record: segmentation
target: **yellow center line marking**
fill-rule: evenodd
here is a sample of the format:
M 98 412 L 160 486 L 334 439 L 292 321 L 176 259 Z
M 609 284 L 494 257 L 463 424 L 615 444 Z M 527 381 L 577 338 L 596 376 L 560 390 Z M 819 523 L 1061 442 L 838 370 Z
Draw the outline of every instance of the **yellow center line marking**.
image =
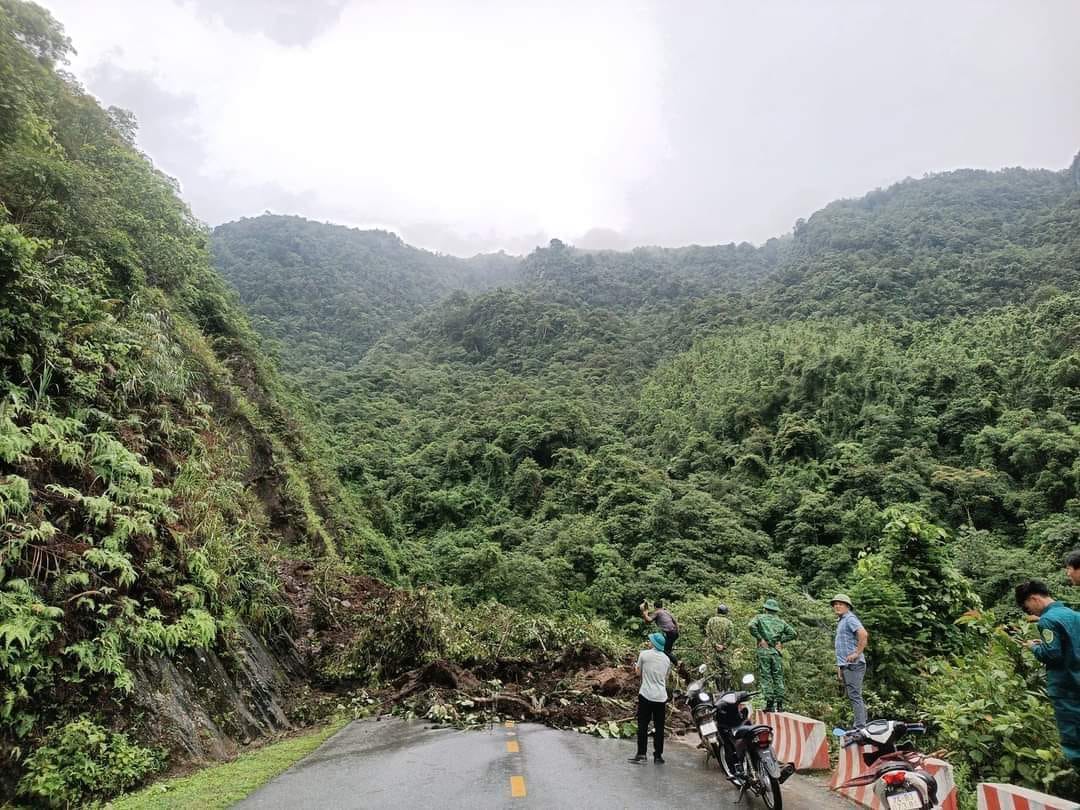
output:
M 507 753 L 519 753 L 519 743 L 515 740 L 511 740 L 506 742 Z
M 517 798 L 524 797 L 527 795 L 523 776 L 512 776 L 510 780 L 511 792 L 511 796 Z

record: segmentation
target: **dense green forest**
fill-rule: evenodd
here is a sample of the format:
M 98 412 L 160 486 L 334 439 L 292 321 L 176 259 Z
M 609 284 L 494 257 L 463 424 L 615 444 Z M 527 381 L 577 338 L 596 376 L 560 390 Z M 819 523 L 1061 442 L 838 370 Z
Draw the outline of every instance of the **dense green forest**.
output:
M 568 602 L 623 622 L 644 593 L 676 599 L 715 586 L 765 557 L 815 593 L 837 587 L 880 531 L 883 510 L 902 504 L 949 530 L 958 548 L 970 543 L 1000 558 L 985 574 L 958 556 L 988 606 L 1002 603 L 1005 583 L 1022 573 L 1048 573 L 1080 535 L 1076 514 L 1077 280 L 1080 269 L 1080 198 L 1070 172 L 1011 170 L 996 172 L 961 171 L 902 183 L 859 200 L 837 202 L 796 225 L 793 235 L 763 245 L 588 253 L 554 241 L 498 275 L 499 288 L 472 293 L 472 278 L 447 269 L 462 289 L 413 317 L 374 318 L 383 336 L 361 347 L 362 361 L 344 369 L 309 361 L 304 383 L 332 434 L 339 474 L 365 498 L 381 530 L 406 545 L 413 580 L 454 585 L 470 600 L 499 599 L 547 608 Z M 255 302 L 289 310 L 270 333 L 297 345 L 344 340 L 354 321 L 318 320 L 321 297 L 296 297 L 271 258 L 279 251 L 271 229 L 258 248 L 272 266 Z M 342 281 L 341 268 L 311 264 L 299 274 L 311 291 Z M 307 236 L 366 244 L 370 233 L 313 225 Z M 235 242 L 231 225 L 213 235 L 220 256 Z M 368 269 L 360 264 L 345 278 L 367 294 Z M 298 249 L 292 219 L 285 237 Z
M 506 255 L 479 256 L 468 261 L 439 256 L 405 245 L 396 235 L 383 231 L 356 231 L 339 226 L 321 225 L 298 217 L 267 215 L 219 226 L 213 243 L 214 261 L 239 292 L 262 335 L 276 347 L 286 369 L 300 375 L 315 365 L 320 369 L 353 367 L 367 348 L 395 322 L 408 319 L 460 286 L 479 290 L 515 271 L 518 262 Z M 317 276 L 305 271 L 311 267 L 321 268 Z
M 393 235 L 267 215 L 207 230 L 137 147 L 132 115 L 99 106 L 62 67 L 72 45 L 46 11 L 20 0 L 0 0 L 0 743 L 2 795 L 61 806 L 116 793 L 166 766 L 166 751 L 132 703 L 137 673 L 154 657 L 175 660 L 195 649 L 226 652 L 247 629 L 272 647 L 295 629 L 280 570 L 285 558 L 318 566 L 320 611 L 334 604 L 333 578 L 366 574 L 417 590 L 321 663 L 317 676 L 344 686 L 383 679 L 438 655 L 474 662 L 545 640 L 522 616 L 543 622 L 551 644 L 588 641 L 611 651 L 640 637 L 636 606 L 643 598 L 671 600 L 684 625 L 683 654 L 694 664 L 701 623 L 721 598 L 744 624 L 766 596 L 777 596 L 801 637 L 789 646 L 792 708 L 839 723 L 847 712 L 834 691 L 827 596 L 846 589 L 871 633 L 869 695 L 872 713 L 927 716 L 965 787 L 988 778 L 1077 793 L 1060 752 L 1039 669 L 999 628 L 1019 618 L 1007 597 L 1014 581 L 1037 574 L 1061 589 L 1060 556 L 1080 542 L 1080 157 L 1069 170 L 959 171 L 925 177 L 831 204 L 768 243 L 588 252 L 556 240 L 522 258 L 499 255 L 457 259 L 412 248 Z
M 635 607 L 642 598 L 670 599 L 695 625 L 708 615 L 708 595 L 725 600 L 748 619 L 758 599 L 778 594 L 805 636 L 791 656 L 799 709 L 842 721 L 830 680 L 827 596 L 840 587 L 853 593 L 872 635 L 871 708 L 877 714 L 923 713 L 936 722 L 939 743 L 952 748 L 964 782 L 991 777 L 1074 791 L 1053 745 L 1053 727 L 1035 666 L 995 626 L 1019 618 L 1010 602 L 1011 585 L 1030 575 L 1061 585 L 1060 556 L 1080 544 L 1080 190 L 1072 171 L 1005 170 L 935 174 L 830 205 L 767 244 L 603 252 L 580 251 L 557 240 L 488 278 L 489 290 L 445 264 L 454 293 L 414 314 L 386 307 L 369 322 L 381 335 L 355 348 L 363 359 L 353 364 L 311 362 L 297 379 L 316 403 L 341 478 L 362 500 L 378 529 L 402 549 L 406 574 L 414 584 L 438 583 L 467 603 L 502 602 L 544 613 L 568 609 L 605 618 L 626 632 L 639 632 Z M 332 279 L 371 293 L 365 267 L 307 265 L 286 284 L 274 259 L 278 239 L 267 230 L 259 250 L 269 269 L 253 295 L 249 272 L 238 287 L 243 302 L 286 309 L 266 333 L 288 345 L 336 345 L 352 327 L 317 318 L 323 299 L 289 296 L 289 283 L 319 291 Z M 369 233 L 314 226 L 308 235 L 366 243 Z M 234 241 L 228 226 L 213 234 L 220 254 Z

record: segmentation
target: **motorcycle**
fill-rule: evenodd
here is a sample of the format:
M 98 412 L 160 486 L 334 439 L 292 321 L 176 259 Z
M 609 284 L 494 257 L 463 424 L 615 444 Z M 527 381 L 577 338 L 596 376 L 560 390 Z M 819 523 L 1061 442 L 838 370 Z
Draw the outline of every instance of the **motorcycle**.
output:
M 906 735 L 926 733 L 925 724 L 885 720 L 874 720 L 861 729 L 849 730 L 835 729 L 833 734 L 842 737 L 844 748 L 855 745 L 869 747 L 862 755 L 864 762 L 871 770 L 844 783 L 843 788 L 871 785 L 881 805 L 889 810 L 931 810 L 938 805 L 938 785 L 934 776 L 921 767 L 927 756 L 916 751 L 913 741 L 903 739 Z
M 794 771 L 794 764 L 780 765 L 772 748 L 773 729 L 767 725 L 749 723 L 749 710 L 743 705 L 756 693 L 745 689 L 722 692 L 714 696 L 707 689 L 706 666 L 702 665 L 698 671 L 702 678 L 689 684 L 686 691 L 687 703 L 696 727 L 706 749 L 707 756 L 716 758 L 729 781 L 740 789 L 739 801 L 748 792 L 761 797 L 768 810 L 782 810 L 781 784 L 789 778 Z M 742 678 L 743 687 L 752 685 L 756 680 L 751 673 Z

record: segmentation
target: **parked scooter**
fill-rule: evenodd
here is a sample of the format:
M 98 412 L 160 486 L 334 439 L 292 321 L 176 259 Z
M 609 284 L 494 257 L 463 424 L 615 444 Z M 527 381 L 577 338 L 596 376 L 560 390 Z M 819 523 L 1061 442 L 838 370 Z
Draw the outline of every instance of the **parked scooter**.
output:
M 903 739 L 906 735 L 926 733 L 925 724 L 875 719 L 860 729 L 851 730 L 835 729 L 834 734 L 841 737 L 843 746 L 868 746 L 871 750 L 863 751 L 863 761 L 871 770 L 844 783 L 843 788 L 871 785 L 882 806 L 891 810 L 933 810 L 938 804 L 938 785 L 934 776 L 922 768 L 926 756 L 917 751 L 912 741 Z
M 714 757 L 721 762 L 722 746 L 719 739 L 718 723 L 715 715 L 716 709 L 713 694 L 708 688 L 707 666 L 703 664 L 699 667 L 698 672 L 701 678 L 688 684 L 685 695 L 688 708 L 708 757 Z
M 767 725 L 749 723 L 749 709 L 744 705 L 756 692 L 745 690 L 726 691 L 714 696 L 707 689 L 706 666 L 702 665 L 698 671 L 702 678 L 689 684 L 686 692 L 689 709 L 708 755 L 716 758 L 729 781 L 740 788 L 740 800 L 748 792 L 761 797 L 768 810 L 782 810 L 781 784 L 795 771 L 791 763 L 781 766 L 772 748 L 773 729 Z M 742 678 L 743 687 L 752 685 L 756 680 L 751 673 Z

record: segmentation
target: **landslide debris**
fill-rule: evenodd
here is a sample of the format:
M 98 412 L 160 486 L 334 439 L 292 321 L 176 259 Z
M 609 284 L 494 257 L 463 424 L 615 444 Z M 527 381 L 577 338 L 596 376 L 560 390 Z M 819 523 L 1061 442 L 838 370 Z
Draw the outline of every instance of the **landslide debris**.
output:
M 639 679 L 632 666 L 637 654 L 602 623 L 569 616 L 558 618 L 534 616 L 499 605 L 465 607 L 454 603 L 446 594 L 422 589 L 414 592 L 394 589 L 370 577 L 317 566 L 302 560 L 281 560 L 278 567 L 295 620 L 298 647 L 313 678 L 313 700 L 338 709 L 362 689 L 358 714 L 389 712 L 448 725 L 476 726 L 511 718 L 606 736 L 632 735 Z M 672 733 L 682 734 L 689 725 L 689 717 L 677 710 L 668 725 Z

